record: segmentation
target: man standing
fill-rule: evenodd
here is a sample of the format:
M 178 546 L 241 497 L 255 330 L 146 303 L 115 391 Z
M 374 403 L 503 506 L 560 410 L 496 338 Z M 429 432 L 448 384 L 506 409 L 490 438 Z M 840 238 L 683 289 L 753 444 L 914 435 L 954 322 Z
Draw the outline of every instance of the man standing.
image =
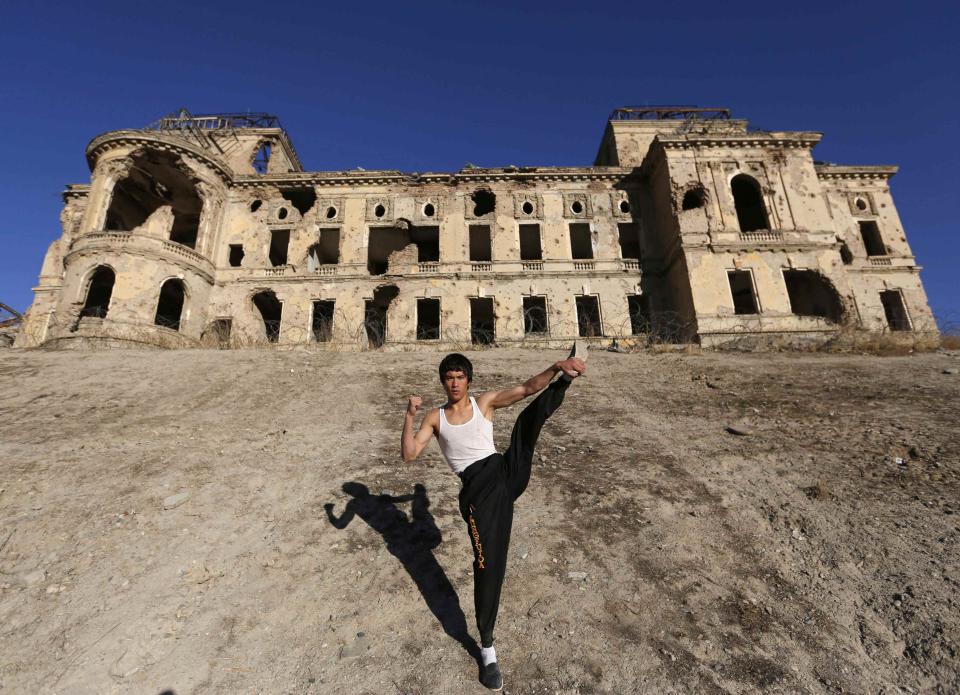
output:
M 571 381 L 586 372 L 586 347 L 578 341 L 567 359 L 556 363 L 520 385 L 507 389 L 482 393 L 474 398 L 468 393 L 473 374 L 472 364 L 465 356 L 455 353 L 446 356 L 439 365 L 439 376 L 448 399 L 444 406 L 428 411 L 416 435 L 413 431 L 414 418 L 422 405 L 422 397 L 410 395 L 403 425 L 401 451 L 404 462 L 415 460 L 433 436 L 437 437 L 443 455 L 463 484 L 459 497 L 460 512 L 467 525 L 474 555 L 475 611 L 481 642 L 481 683 L 492 690 L 502 690 L 503 682 L 493 645 L 493 634 L 505 572 L 513 515 L 513 503 L 525 490 L 530 478 L 534 449 L 544 422 L 561 404 Z M 494 448 L 492 419 L 497 409 L 506 407 L 543 390 L 522 412 L 514 425 L 508 449 L 502 455 Z

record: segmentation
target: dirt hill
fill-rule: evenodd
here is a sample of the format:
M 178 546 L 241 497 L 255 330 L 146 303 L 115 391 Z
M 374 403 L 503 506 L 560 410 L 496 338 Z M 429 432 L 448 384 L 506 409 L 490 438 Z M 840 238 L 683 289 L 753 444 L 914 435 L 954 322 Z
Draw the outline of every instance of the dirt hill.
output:
M 475 636 L 469 538 L 455 506 L 459 484 L 434 445 L 413 465 L 398 460 L 399 434 L 407 394 L 422 393 L 428 405 L 439 405 L 438 354 L 337 354 L 303 350 L 50 352 L 4 350 L 0 363 L 0 691 L 12 693 L 482 693 L 468 643 L 455 638 L 464 622 Z M 624 354 L 590 351 L 590 368 L 543 431 L 530 487 L 518 502 L 496 644 L 509 693 L 960 693 L 960 407 L 960 356 L 943 353 L 906 357 L 792 355 Z M 555 352 L 490 350 L 474 353 L 477 391 L 517 383 L 563 356 Z M 496 439 L 505 442 L 520 406 L 497 414 Z

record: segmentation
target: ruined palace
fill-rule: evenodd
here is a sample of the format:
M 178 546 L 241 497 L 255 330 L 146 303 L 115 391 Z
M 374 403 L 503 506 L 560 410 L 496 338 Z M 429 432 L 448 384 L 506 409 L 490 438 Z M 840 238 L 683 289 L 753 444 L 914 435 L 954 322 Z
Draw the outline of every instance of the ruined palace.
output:
M 183 110 L 140 129 L 109 131 L 86 146 L 91 182 L 66 186 L 61 233 L 46 253 L 33 303 L 23 319 L 16 345 L 142 344 L 171 347 L 317 344 L 332 349 L 408 349 L 426 345 L 553 343 L 579 336 L 596 339 L 696 341 L 710 346 L 747 337 L 824 340 L 842 330 L 935 332 L 933 318 L 888 184 L 897 167 L 819 163 L 811 155 L 821 133 L 757 131 L 722 108 L 619 108 L 610 115 L 593 166 L 467 166 L 453 173 L 407 173 L 391 170 L 306 171 L 278 118 L 264 114 L 192 115 Z

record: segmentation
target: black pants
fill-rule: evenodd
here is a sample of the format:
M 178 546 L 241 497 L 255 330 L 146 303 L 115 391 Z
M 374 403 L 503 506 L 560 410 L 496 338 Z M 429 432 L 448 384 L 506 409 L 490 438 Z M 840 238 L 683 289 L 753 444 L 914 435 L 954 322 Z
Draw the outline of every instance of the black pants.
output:
M 503 454 L 493 454 L 472 464 L 460 474 L 463 486 L 459 496 L 460 513 L 467 524 L 474 555 L 474 596 L 476 619 L 483 647 L 492 646 L 494 629 L 506 567 L 513 515 L 513 503 L 525 490 L 529 481 L 534 449 L 544 422 L 562 403 L 569 381 L 561 378 L 554 381 L 523 410 L 514 426 L 509 447 Z

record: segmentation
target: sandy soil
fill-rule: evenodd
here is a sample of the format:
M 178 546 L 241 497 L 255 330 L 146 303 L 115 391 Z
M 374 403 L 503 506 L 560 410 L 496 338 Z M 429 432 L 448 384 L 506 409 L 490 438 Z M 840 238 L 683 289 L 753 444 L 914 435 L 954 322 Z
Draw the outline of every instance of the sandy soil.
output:
M 0 364 L 0 691 L 12 693 L 482 693 L 468 648 L 452 637 L 465 622 L 474 632 L 469 540 L 455 505 L 459 486 L 434 445 L 413 465 L 397 459 L 405 394 L 418 392 L 436 406 L 441 394 L 435 370 L 440 354 L 338 354 L 307 351 L 59 352 L 3 350 Z M 519 502 L 496 640 L 508 693 L 960 693 L 960 411 L 956 353 L 890 358 L 815 355 L 621 354 L 590 351 L 591 370 L 544 429 L 530 487 Z M 563 355 L 556 353 L 492 350 L 474 353 L 478 390 L 517 383 Z M 499 413 L 495 435 L 502 446 L 518 409 Z

